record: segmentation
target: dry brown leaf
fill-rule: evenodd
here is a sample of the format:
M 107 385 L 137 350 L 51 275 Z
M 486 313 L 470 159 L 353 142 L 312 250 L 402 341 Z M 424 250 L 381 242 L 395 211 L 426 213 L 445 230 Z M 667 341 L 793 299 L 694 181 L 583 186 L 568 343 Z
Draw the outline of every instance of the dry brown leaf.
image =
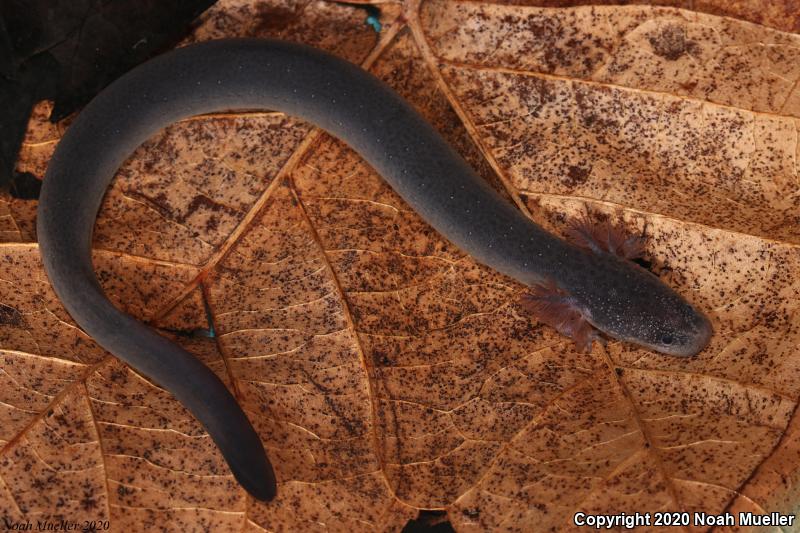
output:
M 616 342 L 581 355 L 567 339 L 527 318 L 515 303 L 522 286 L 474 262 L 433 231 L 346 145 L 291 117 L 269 112 L 204 116 L 177 123 L 148 141 L 122 168 L 103 205 L 96 229 L 96 267 L 114 303 L 157 325 L 205 361 L 231 388 L 263 438 L 279 477 L 278 498 L 267 505 L 247 498 L 202 428 L 172 397 L 110 356 L 73 325 L 53 294 L 41 268 L 33 232 L 34 202 L 0 200 L 0 380 L 0 508 L 9 520 L 109 520 L 113 530 L 398 530 L 421 509 L 444 510 L 455 530 L 571 530 L 574 512 L 792 511 L 800 494 L 799 377 L 800 210 L 797 169 L 800 104 L 800 36 L 779 31 L 797 27 L 780 4 L 698 2 L 694 11 L 642 5 L 546 8 L 441 0 L 382 5 L 384 29 L 379 37 L 363 24 L 364 12 L 337 4 L 222 1 L 207 13 L 190 41 L 242 35 L 305 41 L 366 66 L 412 102 L 490 182 L 539 222 L 560 233 L 585 204 L 647 231 L 653 269 L 712 317 L 716 333 L 708 350 L 689 360 L 665 357 Z M 33 122 L 18 167 L 40 176 L 64 126 L 45 126 L 43 105 Z M 208 328 L 206 305 L 217 336 L 210 339 L 188 334 Z

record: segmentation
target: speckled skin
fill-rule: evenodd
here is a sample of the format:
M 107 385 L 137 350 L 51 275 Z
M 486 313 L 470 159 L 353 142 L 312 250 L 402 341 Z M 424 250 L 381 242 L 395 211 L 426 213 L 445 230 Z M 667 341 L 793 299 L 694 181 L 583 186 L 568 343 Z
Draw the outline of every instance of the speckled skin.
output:
M 58 296 L 75 321 L 102 346 L 173 393 L 205 426 L 243 487 L 258 499 L 271 499 L 276 489 L 274 474 L 257 434 L 224 384 L 194 356 L 116 308 L 104 296 L 91 265 L 92 229 L 104 194 L 118 167 L 141 143 L 164 126 L 193 115 L 231 109 L 274 109 L 308 120 L 347 142 L 432 226 L 479 261 L 528 285 L 552 279 L 588 321 L 608 335 L 676 355 L 692 355 L 704 347 L 712 331 L 706 319 L 652 274 L 611 254 L 593 253 L 567 243 L 541 229 L 489 187 L 419 114 L 389 87 L 355 65 L 305 46 L 277 41 L 235 39 L 201 43 L 167 53 L 136 68 L 105 89 L 86 107 L 64 136 L 50 162 L 41 193 L 38 216 L 38 235 L 44 266 Z M 669 346 L 660 341 L 671 336 Z

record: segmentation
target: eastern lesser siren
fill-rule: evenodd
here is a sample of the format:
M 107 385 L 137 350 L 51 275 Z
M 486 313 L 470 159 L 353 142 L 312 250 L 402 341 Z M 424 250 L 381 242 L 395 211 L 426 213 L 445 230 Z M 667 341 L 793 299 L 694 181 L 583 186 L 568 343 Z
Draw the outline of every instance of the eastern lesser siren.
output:
M 299 117 L 326 130 L 351 146 L 433 227 L 476 260 L 535 288 L 538 306 L 560 330 L 577 337 L 574 326 L 562 315 L 573 313 L 582 325 L 590 324 L 610 336 L 673 355 L 692 356 L 706 345 L 712 332 L 708 320 L 650 272 L 591 243 L 594 250 L 571 244 L 543 230 L 486 184 L 436 130 L 388 86 L 354 64 L 304 45 L 268 40 L 233 39 L 205 42 L 174 50 L 138 66 L 105 89 L 86 106 L 58 144 L 44 179 L 38 211 L 38 237 L 44 266 L 57 295 L 74 320 L 102 346 L 174 394 L 208 430 L 240 484 L 257 499 L 272 499 L 276 490 L 275 477 L 258 435 L 225 385 L 194 356 L 115 307 L 105 298 L 90 261 L 93 226 L 106 189 L 120 166 L 138 146 L 164 126 L 193 115 L 237 109 L 271 109 Z

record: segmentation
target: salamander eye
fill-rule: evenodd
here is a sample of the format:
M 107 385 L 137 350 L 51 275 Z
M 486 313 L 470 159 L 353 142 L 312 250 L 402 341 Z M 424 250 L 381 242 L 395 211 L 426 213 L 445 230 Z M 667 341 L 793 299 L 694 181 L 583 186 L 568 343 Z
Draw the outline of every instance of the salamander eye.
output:
M 674 341 L 674 339 L 672 335 L 666 334 L 661 338 L 661 342 L 662 344 L 667 346 L 671 345 Z

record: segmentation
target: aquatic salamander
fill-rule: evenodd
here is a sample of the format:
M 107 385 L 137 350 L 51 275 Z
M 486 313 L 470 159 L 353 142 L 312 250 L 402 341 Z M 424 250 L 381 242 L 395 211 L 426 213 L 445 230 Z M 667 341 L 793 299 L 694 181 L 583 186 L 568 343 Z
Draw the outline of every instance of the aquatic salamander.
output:
M 94 223 L 106 189 L 121 164 L 143 142 L 162 127 L 192 115 L 238 109 L 270 109 L 300 117 L 337 136 L 359 153 L 425 221 L 473 258 L 531 287 L 523 303 L 544 321 L 573 338 L 585 350 L 600 333 L 668 354 L 691 357 L 706 345 L 712 332 L 708 319 L 655 276 L 626 258 L 636 254 L 642 243 L 610 230 L 579 223 L 572 229 L 579 242 L 572 244 L 545 231 L 492 189 L 416 111 L 384 83 L 354 64 L 304 45 L 268 40 L 231 39 L 200 43 L 174 50 L 140 65 L 107 87 L 83 110 L 60 141 L 48 167 L 41 192 L 37 225 L 41 256 L 53 288 L 74 320 L 103 347 L 171 392 L 203 424 L 219 448 L 239 483 L 257 499 L 270 500 L 276 492 L 275 476 L 258 435 L 226 386 L 196 357 L 112 305 L 102 291 L 92 267 L 91 246 Z

